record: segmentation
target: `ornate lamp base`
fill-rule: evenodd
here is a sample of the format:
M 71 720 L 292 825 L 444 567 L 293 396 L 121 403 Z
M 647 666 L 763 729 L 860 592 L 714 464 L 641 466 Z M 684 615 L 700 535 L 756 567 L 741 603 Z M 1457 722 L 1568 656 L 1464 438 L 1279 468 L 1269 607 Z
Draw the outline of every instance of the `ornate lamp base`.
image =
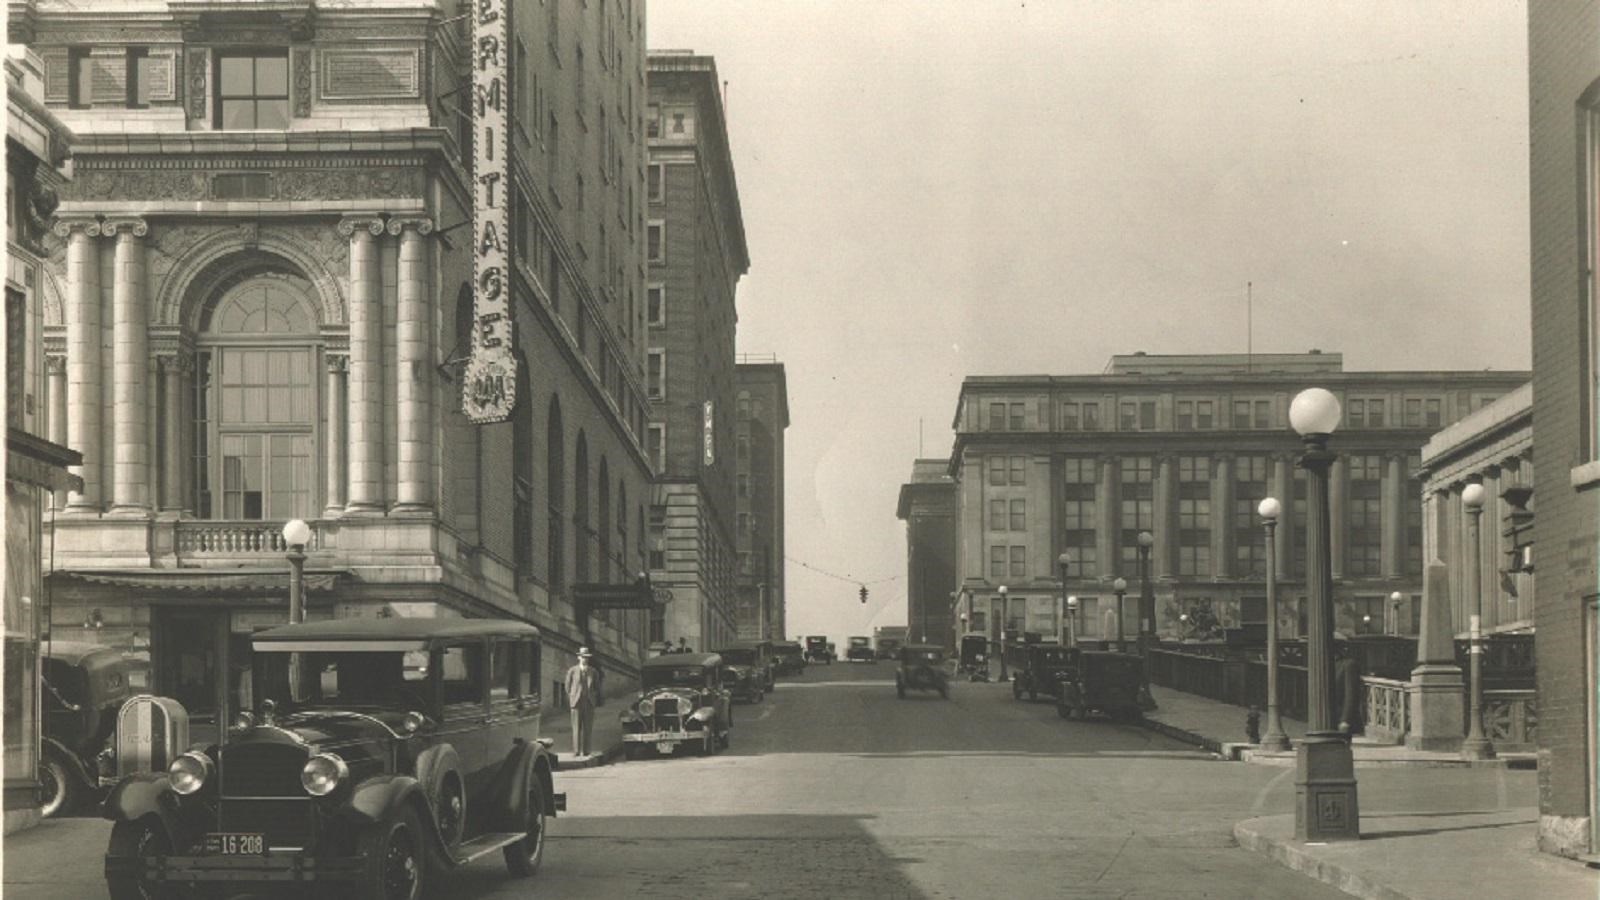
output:
M 1295 819 L 1296 839 L 1303 842 L 1325 842 L 1360 839 L 1357 785 L 1353 770 L 1353 754 L 1345 737 L 1337 734 L 1310 733 L 1298 744 Z

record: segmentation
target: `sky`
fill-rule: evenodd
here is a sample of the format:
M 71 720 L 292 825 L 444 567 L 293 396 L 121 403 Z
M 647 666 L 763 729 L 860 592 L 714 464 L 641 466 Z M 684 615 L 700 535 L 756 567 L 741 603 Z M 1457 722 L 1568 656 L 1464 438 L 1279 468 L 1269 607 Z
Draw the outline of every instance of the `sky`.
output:
M 737 291 L 739 353 L 774 354 L 786 367 L 791 418 L 786 450 L 787 634 L 843 637 L 906 621 L 906 534 L 895 505 L 916 457 L 949 458 L 958 388 L 968 374 L 1098 374 L 1115 353 L 1300 352 L 1313 348 L 1343 352 L 1346 370 L 1523 369 L 1530 367 L 1526 27 L 1523 2 L 1347 0 L 1335 3 L 929 0 L 648 0 L 647 43 L 651 49 L 688 49 L 717 58 L 751 264 Z M 1253 298 L 1253 337 L 1247 337 L 1246 283 Z

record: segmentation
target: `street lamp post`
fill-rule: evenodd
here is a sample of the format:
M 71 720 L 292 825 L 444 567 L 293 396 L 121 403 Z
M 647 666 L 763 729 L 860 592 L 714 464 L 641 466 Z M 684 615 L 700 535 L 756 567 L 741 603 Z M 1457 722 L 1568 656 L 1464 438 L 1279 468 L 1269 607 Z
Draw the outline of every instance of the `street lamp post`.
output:
M 1070 557 L 1066 552 L 1062 552 L 1058 557 L 1057 561 L 1059 566 L 1062 598 L 1062 605 L 1061 614 L 1064 620 L 1068 613 L 1067 606 L 1067 579 L 1070 561 Z M 1064 621 L 1061 630 L 1063 634 L 1070 632 L 1070 626 Z
M 308 524 L 300 519 L 292 519 L 283 526 L 282 536 L 287 546 L 286 557 L 290 563 L 291 573 L 288 616 L 290 625 L 304 621 L 304 601 L 303 596 L 305 549 L 311 538 L 312 532 Z
M 1080 607 L 1079 599 L 1075 596 L 1068 596 L 1066 601 L 1068 621 L 1068 647 L 1077 647 L 1077 635 L 1079 631 L 1078 622 L 1078 611 Z
M 1114 580 L 1112 587 L 1116 597 L 1116 607 L 1115 611 L 1117 650 L 1120 652 L 1124 650 L 1124 635 L 1123 612 L 1125 594 L 1127 589 L 1127 581 L 1123 578 L 1119 577 Z
M 1266 588 L 1267 720 L 1267 732 L 1261 739 L 1260 746 L 1263 751 L 1289 751 L 1290 743 L 1282 725 L 1278 701 L 1278 621 L 1276 579 L 1275 532 L 1282 506 L 1276 498 L 1266 497 L 1259 503 L 1257 511 L 1263 521 L 1265 537 Z
M 1473 611 L 1470 617 L 1470 666 L 1471 692 L 1469 698 L 1469 723 L 1467 735 L 1460 746 L 1463 759 L 1491 759 L 1495 757 L 1493 745 L 1485 735 L 1482 716 L 1483 698 L 1482 675 L 1483 638 L 1481 624 L 1482 595 L 1480 569 L 1481 562 L 1480 523 L 1485 491 L 1480 483 L 1467 484 L 1462 495 L 1462 503 L 1468 515 L 1466 542 L 1470 549 L 1464 587 Z
M 1335 729 L 1331 699 L 1334 672 L 1329 473 L 1337 455 L 1327 449 L 1328 439 L 1340 422 L 1342 411 L 1337 397 L 1323 388 L 1308 388 L 1295 396 L 1288 411 L 1291 424 L 1306 446 L 1296 465 L 1307 471 L 1307 596 L 1309 608 L 1307 642 L 1308 728 L 1297 754 L 1296 840 L 1311 842 L 1360 838 L 1357 786 L 1348 736 Z
M 1001 681 L 1009 680 L 1008 675 L 1005 649 L 1005 628 L 1007 611 L 1007 597 L 1008 589 L 1004 584 L 997 589 L 1000 599 L 1000 609 L 996 618 L 997 631 L 999 636 L 998 645 L 1000 664 L 1000 675 Z
M 1139 648 L 1141 653 L 1146 652 L 1148 639 L 1153 638 L 1155 634 L 1155 598 L 1150 579 L 1150 555 L 1154 540 L 1152 533 L 1148 531 L 1142 531 L 1137 535 L 1141 575 Z
M 1399 617 L 1399 610 L 1404 596 L 1398 591 L 1394 591 L 1389 595 L 1390 605 L 1390 617 L 1392 632 L 1385 631 L 1395 635 L 1399 635 L 1403 634 Z

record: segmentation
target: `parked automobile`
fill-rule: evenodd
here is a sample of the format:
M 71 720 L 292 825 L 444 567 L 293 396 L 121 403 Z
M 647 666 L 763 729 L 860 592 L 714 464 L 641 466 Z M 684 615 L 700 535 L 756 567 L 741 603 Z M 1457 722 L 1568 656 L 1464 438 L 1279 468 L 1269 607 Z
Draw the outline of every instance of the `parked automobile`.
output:
M 121 651 L 111 647 L 87 642 L 51 640 L 42 644 L 43 731 L 39 767 L 41 816 L 50 817 L 73 812 L 91 798 L 96 798 L 111 774 L 110 746 L 119 707 L 131 695 L 129 665 Z
M 1073 667 L 1072 649 L 1055 644 L 1024 644 L 1019 667 L 1012 673 L 1013 696 L 1019 700 L 1025 696 L 1030 700 L 1037 700 L 1040 694 L 1053 698 L 1060 696 L 1062 677 Z
M 821 663 L 829 666 L 834 659 L 833 644 L 827 641 L 826 636 L 806 636 L 805 641 L 805 656 L 807 661 L 811 663 Z
M 732 714 L 730 695 L 723 683 L 724 664 L 719 654 L 705 654 L 675 654 L 649 659 L 641 663 L 641 692 L 621 714 L 625 755 L 632 760 L 651 748 L 663 754 L 672 753 L 679 744 L 689 744 L 708 756 L 730 745 Z
M 848 647 L 846 653 L 846 662 L 875 662 L 876 658 L 871 645 L 871 638 L 862 636 L 853 636 L 848 639 Z
M 898 658 L 898 652 L 903 643 L 900 638 L 888 637 L 879 637 L 875 651 L 875 659 L 880 660 L 893 661 Z
M 183 753 L 166 772 L 128 777 L 114 787 L 103 808 L 114 824 L 104 865 L 111 900 L 165 895 L 177 885 L 226 884 L 230 892 L 251 891 L 254 886 L 338 883 L 340 896 L 404 900 L 430 895 L 427 886 L 435 872 L 463 865 L 498 850 L 512 875 L 532 876 L 543 858 L 547 818 L 565 808 L 565 794 L 555 793 L 548 743 L 539 738 L 540 639 L 533 625 L 507 620 L 396 618 L 334 620 L 279 626 L 254 635 L 252 669 L 254 708 L 238 713 L 221 745 Z
M 770 650 L 770 641 L 738 641 L 712 651 L 722 657 L 725 665 L 743 666 L 751 668 L 759 677 L 763 692 L 775 689 L 776 677 L 776 662 Z
M 938 645 L 926 644 L 905 644 L 899 650 L 899 667 L 896 673 L 896 688 L 898 698 L 904 699 L 908 690 L 937 691 L 942 698 L 949 699 L 948 674 L 946 670 L 944 649 Z
M 1069 665 L 1063 670 L 1057 706 L 1059 715 L 1064 718 L 1086 719 L 1091 711 L 1103 712 L 1120 721 L 1137 720 L 1142 714 L 1138 700 L 1144 677 L 1143 658 L 1135 653 L 1070 649 L 1068 653 Z
M 970 681 L 989 681 L 988 661 L 989 643 L 986 635 L 979 633 L 971 633 L 961 636 L 957 672 L 968 677 Z
M 798 642 L 790 641 L 777 641 L 772 644 L 778 675 L 803 675 L 806 668 L 806 660 L 804 650 Z
M 760 664 L 759 649 L 753 646 L 738 645 L 713 651 L 722 658 L 723 670 L 722 685 L 733 697 L 754 703 L 761 702 L 768 688 L 766 668 Z

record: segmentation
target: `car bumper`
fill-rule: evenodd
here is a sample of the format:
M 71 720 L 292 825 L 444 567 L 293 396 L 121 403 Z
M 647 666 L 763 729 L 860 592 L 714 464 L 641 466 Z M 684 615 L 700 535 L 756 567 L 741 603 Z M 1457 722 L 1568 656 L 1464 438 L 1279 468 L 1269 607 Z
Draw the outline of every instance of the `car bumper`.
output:
M 359 881 L 364 877 L 364 861 L 358 857 L 340 858 L 320 858 L 292 852 L 280 852 L 254 856 L 173 856 L 149 858 L 129 857 L 105 857 L 106 875 L 132 875 L 144 882 L 190 883 L 308 882 Z

